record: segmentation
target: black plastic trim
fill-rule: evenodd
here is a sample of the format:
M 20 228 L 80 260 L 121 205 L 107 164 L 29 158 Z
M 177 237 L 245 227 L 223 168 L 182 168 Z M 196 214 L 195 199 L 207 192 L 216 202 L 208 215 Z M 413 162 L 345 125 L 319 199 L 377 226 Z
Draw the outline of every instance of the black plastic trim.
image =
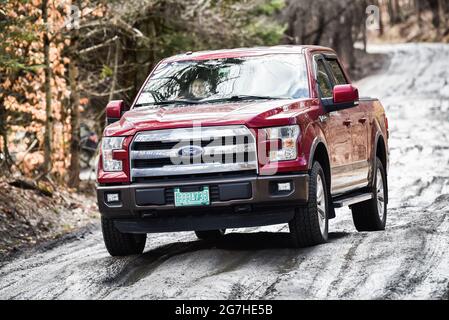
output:
M 250 199 L 252 196 L 252 192 L 251 183 L 247 182 L 248 183 L 243 183 L 223 184 L 219 185 L 219 195 L 220 201 L 228 201 L 233 200 Z
M 166 204 L 165 195 L 165 189 L 163 188 L 153 188 L 149 189 L 137 189 L 135 192 L 136 200 L 136 204 L 140 206 L 153 205 L 164 205 Z
M 280 211 L 275 211 L 262 213 L 258 212 L 253 212 L 246 214 L 237 213 L 219 214 L 220 215 L 212 214 L 191 216 L 161 217 L 143 219 L 121 220 L 115 220 L 115 225 L 118 230 L 125 233 L 133 233 L 137 234 L 146 233 L 174 232 L 195 231 L 203 231 L 223 229 L 253 227 L 287 223 L 293 219 L 294 215 L 294 209 L 287 209 Z

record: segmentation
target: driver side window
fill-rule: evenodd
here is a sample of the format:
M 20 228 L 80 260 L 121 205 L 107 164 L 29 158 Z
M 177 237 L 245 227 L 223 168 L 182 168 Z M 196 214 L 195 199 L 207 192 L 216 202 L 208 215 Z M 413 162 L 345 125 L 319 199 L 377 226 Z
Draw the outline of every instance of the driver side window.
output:
M 335 82 L 336 85 L 343 85 L 348 84 L 348 82 L 340 65 L 337 59 L 328 59 L 327 61 L 333 75 Z
M 317 80 L 321 96 L 321 98 L 331 98 L 333 94 L 331 81 L 329 77 L 323 60 L 321 59 L 320 59 L 316 61 L 317 66 L 316 70 L 317 74 Z

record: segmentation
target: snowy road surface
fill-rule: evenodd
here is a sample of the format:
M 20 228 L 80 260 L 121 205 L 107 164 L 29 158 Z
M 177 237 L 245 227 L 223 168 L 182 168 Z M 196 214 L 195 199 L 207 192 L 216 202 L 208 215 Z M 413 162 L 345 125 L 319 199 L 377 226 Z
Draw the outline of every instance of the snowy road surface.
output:
M 338 210 L 336 219 L 330 222 L 330 243 L 309 249 L 285 249 L 288 238 L 286 226 L 240 230 L 228 235 L 219 244 L 197 241 L 193 233 L 150 235 L 144 255 L 117 259 L 109 256 L 105 250 L 99 228 L 71 241 L 66 241 L 49 248 L 27 253 L 4 265 L 0 270 L 0 299 L 76 298 L 81 299 L 162 299 L 166 298 L 207 299 L 217 298 L 232 299 L 319 299 L 323 298 L 398 299 L 414 298 L 449 299 L 449 45 L 409 44 L 373 47 L 372 51 L 385 52 L 392 54 L 391 63 L 383 73 L 363 80 L 359 84 L 361 94 L 379 97 L 387 110 L 391 129 L 390 204 L 387 232 L 356 233 L 349 209 Z

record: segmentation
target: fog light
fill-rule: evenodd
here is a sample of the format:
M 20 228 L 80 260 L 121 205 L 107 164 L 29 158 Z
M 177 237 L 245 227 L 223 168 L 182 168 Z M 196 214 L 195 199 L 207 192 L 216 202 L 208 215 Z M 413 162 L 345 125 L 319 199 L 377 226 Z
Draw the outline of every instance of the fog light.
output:
M 108 193 L 106 196 L 106 201 L 109 203 L 119 202 L 120 198 L 119 197 L 119 193 Z
M 284 192 L 291 191 L 292 189 L 291 183 L 289 182 L 287 183 L 279 183 L 277 184 L 277 188 L 279 192 Z

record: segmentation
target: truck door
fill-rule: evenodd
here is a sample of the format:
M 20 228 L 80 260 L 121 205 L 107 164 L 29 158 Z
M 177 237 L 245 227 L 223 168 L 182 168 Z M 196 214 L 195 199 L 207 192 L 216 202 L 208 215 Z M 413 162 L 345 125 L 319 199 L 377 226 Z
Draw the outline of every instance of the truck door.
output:
M 352 175 L 352 141 L 350 125 L 351 125 L 351 116 L 348 110 L 333 111 L 327 115 L 327 120 L 322 122 L 322 128 L 327 140 L 330 154 L 331 169 L 332 177 L 331 193 L 335 195 L 344 192 Z M 330 72 L 322 55 L 316 55 L 314 60 L 316 65 L 315 67 L 319 93 L 322 101 L 332 100 L 334 81 Z
M 349 114 L 350 122 L 350 132 L 352 143 L 352 148 L 351 157 L 352 161 L 351 168 L 351 175 L 346 181 L 348 184 L 348 189 L 354 189 L 364 187 L 368 184 L 369 163 L 368 154 L 368 129 L 369 121 L 366 108 L 362 102 L 357 106 L 347 109 Z M 326 56 L 326 61 L 333 78 L 334 85 L 341 85 L 349 83 L 336 56 Z

